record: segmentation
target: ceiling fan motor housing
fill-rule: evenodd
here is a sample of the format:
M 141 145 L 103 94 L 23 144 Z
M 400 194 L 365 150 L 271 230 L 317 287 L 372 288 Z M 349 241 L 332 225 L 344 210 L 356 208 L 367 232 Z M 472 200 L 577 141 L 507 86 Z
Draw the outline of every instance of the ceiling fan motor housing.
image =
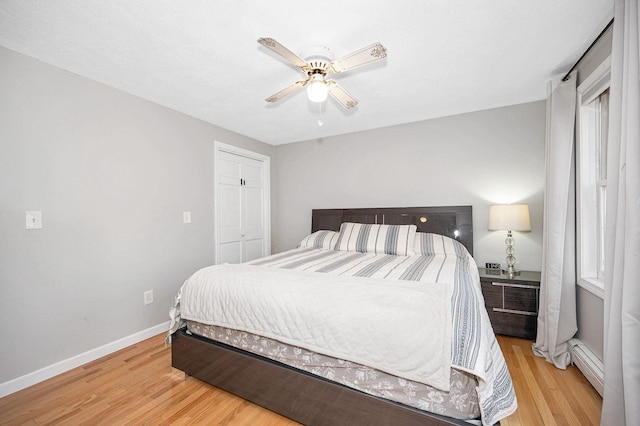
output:
M 328 47 L 317 45 L 319 46 L 313 46 L 301 53 L 301 57 L 308 63 L 311 69 L 308 73 L 310 76 L 314 74 L 320 74 L 325 75 L 327 72 L 329 64 L 336 58 L 333 53 Z

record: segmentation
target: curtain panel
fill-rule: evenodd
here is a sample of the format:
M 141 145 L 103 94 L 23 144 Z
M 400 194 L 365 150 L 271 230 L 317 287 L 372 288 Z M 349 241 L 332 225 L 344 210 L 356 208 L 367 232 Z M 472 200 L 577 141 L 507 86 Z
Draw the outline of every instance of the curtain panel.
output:
M 639 74 L 640 54 L 639 9 L 637 0 L 615 0 L 615 8 L 611 63 L 611 80 L 609 104 L 610 117 L 607 158 L 607 201 L 605 242 L 606 252 L 605 262 L 604 337 L 604 392 L 601 425 L 636 425 L 640 420 L 640 303 L 640 79 Z
M 534 354 L 545 358 L 559 368 L 564 369 L 571 361 L 569 342 L 577 330 L 575 282 L 576 284 L 575 255 L 575 148 L 576 88 L 577 75 L 575 71 L 556 87 L 547 100 L 546 170 L 544 196 L 542 270 L 541 279 L 537 337 L 533 349 Z

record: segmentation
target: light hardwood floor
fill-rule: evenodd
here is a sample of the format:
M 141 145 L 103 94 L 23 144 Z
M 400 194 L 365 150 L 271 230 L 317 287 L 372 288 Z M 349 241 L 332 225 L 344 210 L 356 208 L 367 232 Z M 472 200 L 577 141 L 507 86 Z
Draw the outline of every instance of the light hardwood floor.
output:
M 46 381 L 0 399 L 0 425 L 41 425 L 45 424 L 94 425 L 122 425 L 127 424 L 170 425 L 296 425 L 297 423 L 185 375 L 170 366 L 170 349 L 163 346 L 164 335 L 159 335 Z M 601 398 L 576 368 L 570 367 L 564 372 L 531 353 L 531 341 L 501 336 L 497 338 L 505 355 L 518 397 L 519 407 L 515 414 L 502 421 L 502 425 L 599 425 Z

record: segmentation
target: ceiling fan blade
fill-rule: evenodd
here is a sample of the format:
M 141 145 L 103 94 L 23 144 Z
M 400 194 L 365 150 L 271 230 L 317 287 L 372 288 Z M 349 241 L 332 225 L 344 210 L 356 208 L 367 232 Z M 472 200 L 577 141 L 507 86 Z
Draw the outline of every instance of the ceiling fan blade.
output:
M 309 80 L 302 80 L 294 83 L 290 85 L 271 96 L 265 99 L 268 102 L 274 102 L 278 101 L 287 95 L 293 92 L 299 88 L 305 86 Z
M 309 67 L 306 61 L 294 53 L 272 38 L 260 38 L 256 41 L 262 45 L 266 47 L 297 67 L 304 71 L 308 71 Z
M 358 100 L 351 95 L 333 80 L 326 81 L 328 89 L 328 93 L 346 109 L 349 109 L 356 106 L 358 104 Z
M 367 47 L 361 49 L 336 60 L 329 64 L 328 69 L 328 73 L 339 73 L 386 58 L 387 54 L 386 48 L 380 43 L 375 43 Z

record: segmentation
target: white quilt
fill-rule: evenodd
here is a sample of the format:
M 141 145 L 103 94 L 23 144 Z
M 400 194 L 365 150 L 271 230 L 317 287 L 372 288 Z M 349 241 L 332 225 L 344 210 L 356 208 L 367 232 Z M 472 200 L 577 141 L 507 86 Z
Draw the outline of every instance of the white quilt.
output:
M 448 391 L 451 363 L 451 307 L 452 283 L 431 283 L 342 276 L 241 264 L 237 265 L 224 264 L 201 269 L 186 281 L 181 290 L 180 311 L 182 319 L 247 331 L 338 358 L 359 363 L 411 380 L 420 382 Z

